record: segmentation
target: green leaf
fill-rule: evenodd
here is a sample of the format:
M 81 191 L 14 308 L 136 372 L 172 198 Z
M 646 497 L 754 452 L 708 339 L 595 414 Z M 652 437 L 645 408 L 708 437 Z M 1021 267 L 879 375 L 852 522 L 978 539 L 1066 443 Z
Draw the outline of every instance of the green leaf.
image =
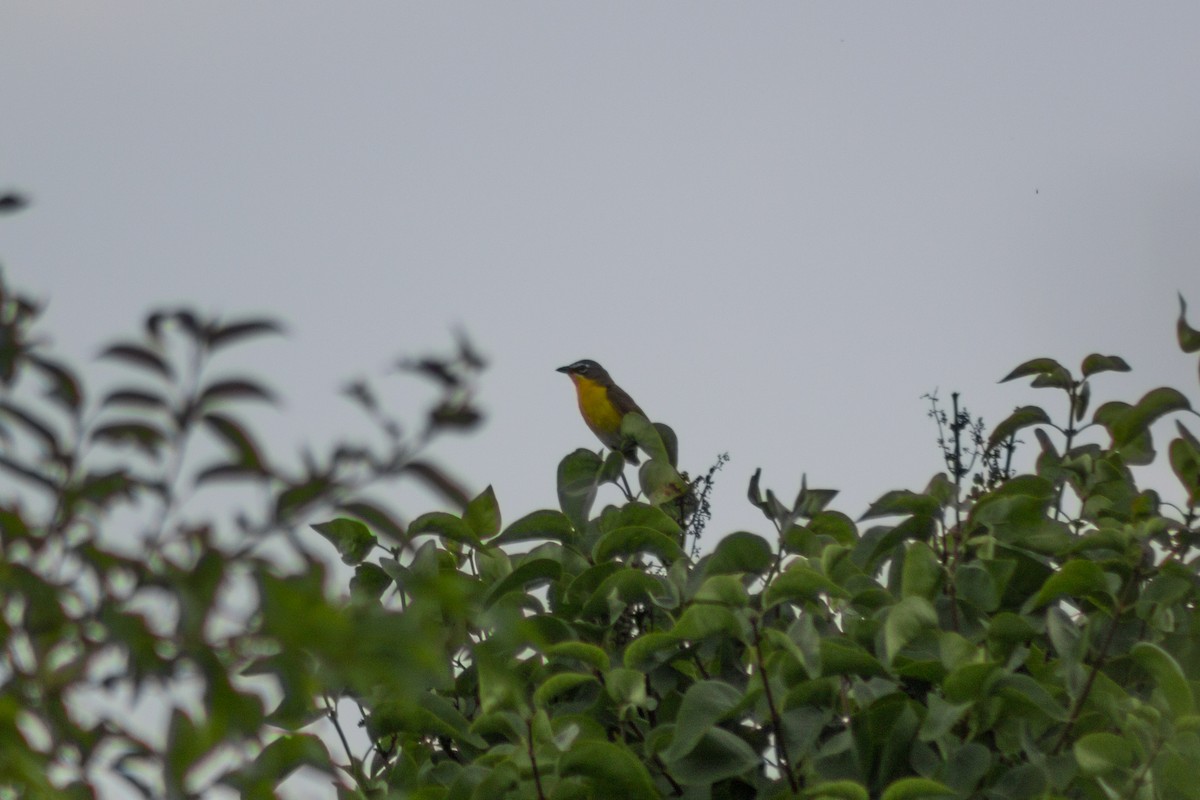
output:
M 881 796 L 881 800 L 939 800 L 943 798 L 951 798 L 956 796 L 956 792 L 940 782 L 931 779 L 919 777 L 906 777 L 891 783 Z
M 1127 738 L 1106 732 L 1098 732 L 1084 735 L 1074 743 L 1073 750 L 1076 760 L 1082 773 L 1089 776 L 1101 775 L 1116 770 L 1127 769 L 1133 765 L 1135 754 L 1131 743 Z
M 886 493 L 872 504 L 860 518 L 862 520 L 885 516 L 907 515 L 928 516 L 936 513 L 939 507 L 937 500 L 926 495 L 917 493 L 907 490 L 895 490 Z
M 561 778 L 581 777 L 587 779 L 592 797 L 596 800 L 632 800 L 636 798 L 649 798 L 657 796 L 653 781 L 641 760 L 628 748 L 618 744 L 591 739 L 581 741 L 559 759 L 558 772 Z
M 1153 677 L 1166 702 L 1168 709 L 1173 716 L 1179 717 L 1192 714 L 1195 708 L 1192 690 L 1182 668 L 1172 655 L 1157 645 L 1147 642 L 1139 642 L 1130 649 L 1134 660 Z
M 1019 431 L 1030 426 L 1042 424 L 1049 424 L 1051 420 L 1044 410 L 1037 406 L 1030 405 L 1018 408 L 1013 413 L 994 428 L 988 440 L 986 449 L 991 450 L 1003 443 Z
M 1113 437 L 1115 447 L 1120 448 L 1147 431 L 1151 424 L 1166 414 L 1182 410 L 1190 410 L 1190 404 L 1186 397 L 1177 390 L 1169 387 L 1160 387 L 1147 393 L 1131 408 L 1114 421 L 1110 428 L 1110 432 Z
M 740 638 L 741 631 L 734 613 L 726 607 L 707 604 L 695 604 L 688 607 L 670 631 L 671 635 L 679 639 L 696 641 L 721 634 L 732 635 Z
M 662 756 L 667 760 L 674 761 L 690 753 L 700 741 L 706 731 L 724 719 L 743 702 L 743 694 L 739 689 L 725 682 L 716 680 L 701 680 L 689 687 L 681 701 L 677 715 L 674 740 Z
M 380 532 L 400 542 L 406 541 L 407 537 L 404 528 L 392 515 L 389 511 L 373 503 L 362 500 L 355 500 L 339 504 L 338 509 L 359 518 L 375 531 Z
M 1060 570 L 1049 577 L 1038 592 L 1027 604 L 1027 611 L 1035 610 L 1064 595 L 1079 598 L 1086 598 L 1101 602 L 1105 606 L 1110 604 L 1111 594 L 1107 576 L 1099 565 L 1089 560 L 1072 560 L 1063 565 Z
M 909 545 L 905 553 L 902 567 L 901 596 L 917 595 L 932 601 L 940 589 L 944 575 L 942 566 L 937 556 L 929 545 L 923 542 L 914 542 Z
M 1021 364 L 998 382 L 1002 383 L 1022 377 L 1034 376 L 1061 381 L 1064 377 L 1069 382 L 1071 374 L 1056 360 L 1049 358 L 1035 358 Z
M 501 517 L 500 512 L 493 488 L 490 484 L 484 491 L 469 501 L 463 514 L 463 520 L 472 531 L 477 539 L 483 541 L 494 536 L 500 531 L 501 523 Z
M 1169 448 L 1169 457 L 1172 468 L 1184 488 L 1188 493 L 1190 506 L 1200 504 L 1200 449 L 1194 443 L 1190 436 L 1182 436 L 1172 441 Z M 1181 432 L 1187 432 L 1180 423 Z
M 362 522 L 346 518 L 337 518 L 331 521 L 311 525 L 312 528 L 334 544 L 343 562 L 349 565 L 357 565 L 365 559 L 376 543 L 376 538 Z
M 463 520 L 457 516 L 446 512 L 429 512 L 412 521 L 409 526 L 409 534 L 410 538 L 428 534 L 440 536 L 447 540 L 475 546 L 481 545 L 473 529 Z
M 483 607 L 489 607 L 507 593 L 515 591 L 525 591 L 530 584 L 540 584 L 559 579 L 562 572 L 562 566 L 560 562 L 550 559 L 535 558 L 522 563 L 502 579 L 492 584 L 483 601 Z
M 577 531 L 586 528 L 587 518 L 596 494 L 603 462 L 597 453 L 581 448 L 569 454 L 560 461 L 557 474 L 557 491 L 561 509 L 570 520 Z
M 774 555 L 770 544 L 762 537 L 757 534 L 742 531 L 729 534 L 718 542 L 712 554 L 705 562 L 705 575 L 744 573 L 761 574 L 769 569 L 774 560 Z
M 891 663 L 898 652 L 924 630 L 936 627 L 938 623 L 936 612 L 928 600 L 915 595 L 903 598 L 889 610 L 884 626 L 884 643 L 887 662 Z
M 680 640 L 675 636 L 669 633 L 657 632 L 645 633 L 636 639 L 627 646 L 623 658 L 623 663 L 627 668 L 647 671 L 654 666 L 667 660 L 680 650 L 681 646 Z
M 800 562 L 795 562 L 776 577 L 766 589 L 764 595 L 765 608 L 769 608 L 782 602 L 790 602 L 802 604 L 818 600 L 823 593 L 837 597 L 847 597 L 845 590 L 816 570 Z
M 805 800 L 869 800 L 869 794 L 866 788 L 860 784 L 849 780 L 841 780 L 837 781 L 825 782 L 803 790 L 799 796 Z
M 642 415 L 635 412 L 625 414 L 621 421 L 621 436 L 636 442 L 639 449 L 646 453 L 650 460 L 659 460 L 669 465 L 671 461 L 669 453 L 657 429 Z
M 648 552 L 669 563 L 685 556 L 677 541 L 654 529 L 642 526 L 620 527 L 602 536 L 593 549 L 592 554 L 593 560 L 597 562 L 606 561 L 620 555 L 630 556 L 642 552 Z
M 741 580 L 731 575 L 715 575 L 707 578 L 697 591 L 693 598 L 694 602 L 703 602 L 714 603 L 734 607 L 744 607 L 748 605 L 749 599 L 746 589 Z
M 822 666 L 822 674 L 826 676 L 845 675 L 855 675 L 865 678 L 886 676 L 887 671 L 877 659 L 863 648 L 849 642 L 826 637 L 820 640 L 820 658 Z
M 492 543 L 497 545 L 532 540 L 550 540 L 568 544 L 574 542 L 576 534 L 569 519 L 560 511 L 547 509 L 533 512 L 508 525 Z
M 687 754 L 676 759 L 667 759 L 672 775 L 683 785 L 705 786 L 754 771 L 761 767 L 761 757 L 746 741 L 727 729 L 721 728 L 707 728 L 699 741 Z M 677 733 L 681 725 L 676 726 Z
M 577 641 L 566 641 L 551 645 L 544 650 L 546 656 L 552 659 L 572 659 L 586 664 L 601 672 L 609 670 L 611 667 L 609 654 L 603 649 L 595 645 Z
M 392 579 L 379 565 L 367 562 L 359 564 L 356 568 L 355 574 L 350 581 L 350 589 L 352 598 L 361 601 L 367 600 L 378 601 L 384 592 L 392 583 Z
M 533 698 L 534 702 L 538 707 L 543 708 L 550 704 L 556 697 L 571 691 L 582 685 L 599 683 L 595 675 L 575 672 L 555 673 L 547 679 L 534 691 Z
M 639 487 L 653 506 L 661 506 L 687 498 L 691 490 L 690 484 L 668 461 L 661 459 L 648 459 L 638 470 Z
M 1107 371 L 1128 372 L 1132 369 L 1123 359 L 1117 356 L 1106 356 L 1093 353 L 1083 359 L 1081 370 L 1084 378 L 1090 377 L 1091 375 Z
M 638 568 L 627 567 L 619 569 L 607 576 L 591 594 L 583 606 L 581 613 L 585 618 L 600 615 L 607 610 L 619 612 L 631 603 L 653 599 L 663 588 L 659 579 Z
M 1200 350 L 1200 332 L 1190 327 L 1186 320 L 1187 305 L 1181 293 L 1179 294 L 1180 314 L 1177 323 L 1177 336 L 1179 345 L 1184 353 L 1194 353 Z

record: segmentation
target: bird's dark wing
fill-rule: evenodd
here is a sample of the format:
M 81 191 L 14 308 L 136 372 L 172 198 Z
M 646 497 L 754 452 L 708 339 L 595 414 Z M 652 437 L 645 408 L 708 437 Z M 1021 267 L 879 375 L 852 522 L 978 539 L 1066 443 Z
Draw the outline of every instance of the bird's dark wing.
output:
M 645 417 L 645 414 L 636 403 L 624 390 L 617 386 L 613 385 L 607 387 L 608 399 L 622 416 L 627 413 L 635 412 Z

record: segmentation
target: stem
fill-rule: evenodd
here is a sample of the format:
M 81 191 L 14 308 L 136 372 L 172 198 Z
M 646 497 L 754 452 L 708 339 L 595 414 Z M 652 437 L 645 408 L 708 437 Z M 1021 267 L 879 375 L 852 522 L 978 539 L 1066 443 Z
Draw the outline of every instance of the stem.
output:
M 356 782 L 360 791 L 366 790 L 366 778 L 357 759 L 353 756 L 347 739 L 341 727 L 336 707 L 327 694 L 322 694 L 327 713 L 327 716 L 334 726 L 349 761 L 349 770 Z
M 532 717 L 526 720 L 527 728 L 527 753 L 530 760 L 534 782 L 536 787 L 537 795 L 538 800 L 545 800 L 545 796 L 541 781 L 540 773 L 534 750 L 533 738 Z
M 790 789 L 794 793 L 799 792 L 799 785 L 792 771 L 787 755 L 784 740 L 782 721 L 775 703 L 772 691 L 765 667 L 765 660 L 762 648 L 762 641 L 757 618 L 751 617 L 751 624 L 753 633 L 757 667 L 764 687 L 764 695 L 767 702 L 774 734 L 776 755 L 781 770 L 787 778 Z
M 1081 713 L 1095 681 L 1097 674 L 1103 667 L 1108 655 L 1108 651 L 1115 637 L 1119 620 L 1126 609 L 1126 597 L 1140 580 L 1140 569 L 1135 568 L 1129 583 L 1119 598 L 1114 608 L 1112 621 L 1093 662 L 1083 688 L 1071 711 L 1063 730 L 1053 748 L 1052 753 L 1058 754 L 1065 745 Z

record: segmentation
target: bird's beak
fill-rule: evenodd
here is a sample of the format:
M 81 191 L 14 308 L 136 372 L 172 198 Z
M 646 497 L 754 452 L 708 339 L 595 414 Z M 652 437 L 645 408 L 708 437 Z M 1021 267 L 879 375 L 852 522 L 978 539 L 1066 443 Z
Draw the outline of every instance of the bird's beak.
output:
M 566 374 L 570 374 L 570 366 L 564 366 L 556 369 L 555 371 Z

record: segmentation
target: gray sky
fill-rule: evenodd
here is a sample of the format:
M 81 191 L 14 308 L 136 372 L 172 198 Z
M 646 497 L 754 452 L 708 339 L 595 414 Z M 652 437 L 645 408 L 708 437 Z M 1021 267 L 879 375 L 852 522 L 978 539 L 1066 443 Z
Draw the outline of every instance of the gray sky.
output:
M 282 448 L 363 428 L 336 390 L 346 378 L 382 372 L 394 356 L 449 348 L 458 325 L 493 359 L 481 395 L 490 417 L 483 431 L 437 450 L 475 488 L 494 482 L 507 519 L 553 503 L 555 463 L 575 446 L 599 447 L 578 418 L 569 381 L 552 369 L 585 356 L 601 361 L 652 417 L 677 429 L 685 468 L 700 473 L 724 450 L 734 459 L 721 475 L 710 539 L 740 527 L 767 528 L 743 497 L 752 469 L 788 498 L 807 471 L 810 484 L 844 490 L 836 506 L 856 517 L 883 490 L 922 486 L 941 466 L 921 394 L 956 389 L 993 423 L 1039 393 L 994 382 L 1026 357 L 1055 355 L 1073 367 L 1091 350 L 1124 355 L 1136 372 L 1099 382 L 1096 398 L 1134 399 L 1150 386 L 1169 382 L 1196 396 L 1194 364 L 1173 346 L 1177 289 L 1200 305 L 1200 7 L 1193 3 L 531 3 L 75 2 L 8 0 L 0 11 L 0 185 L 29 191 L 36 205 L 0 228 L 0 256 L 12 281 L 51 300 L 47 323 L 69 355 L 90 358 L 99 342 L 133 329 L 149 306 L 184 302 L 216 312 L 271 311 L 291 324 L 290 338 L 245 353 L 289 400 L 281 417 L 262 419 Z M 394 379 L 399 406 L 409 385 Z

